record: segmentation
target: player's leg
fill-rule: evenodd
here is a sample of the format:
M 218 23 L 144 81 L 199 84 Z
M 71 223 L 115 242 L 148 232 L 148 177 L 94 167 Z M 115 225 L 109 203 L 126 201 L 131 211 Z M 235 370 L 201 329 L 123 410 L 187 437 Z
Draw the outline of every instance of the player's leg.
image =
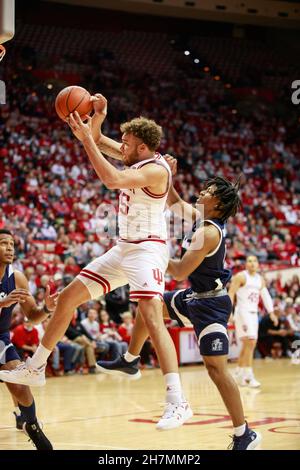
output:
M 98 361 L 97 366 L 98 370 L 109 375 L 112 375 L 124 377 L 135 380 L 141 377 L 139 366 L 140 354 L 143 346 L 149 335 L 148 329 L 137 307 L 137 313 L 130 341 L 127 352 L 122 356 L 112 361 Z M 165 303 L 163 303 L 163 318 L 168 319 L 169 317 L 168 311 Z
M 6 385 L 20 411 L 23 424 L 23 430 L 30 438 L 38 450 L 51 450 L 53 449 L 52 445 L 41 429 L 37 419 L 36 412 L 35 402 L 29 387 L 24 385 L 10 383 L 6 383 Z M 1 367 L 1 370 L 13 370 L 21 363 L 20 360 L 13 360 L 8 362 Z
M 23 429 L 23 423 L 24 423 L 19 406 L 17 398 L 11 393 L 10 392 L 14 406 L 14 409 L 13 414 L 15 418 L 16 424 L 16 429 L 21 430 Z
M 223 401 L 230 416 L 231 417 L 234 429 L 234 435 L 232 445 L 233 450 L 253 450 L 261 441 L 261 436 L 256 432 L 248 428 L 245 418 L 239 390 L 235 381 L 227 369 L 227 355 L 208 356 L 203 355 L 204 362 L 210 377 L 218 389 Z
M 256 388 L 260 386 L 260 382 L 255 379 L 253 369 L 253 357 L 257 341 L 257 339 L 248 337 L 244 338 L 243 342 L 245 349 L 245 353 L 244 357 L 242 370 L 241 375 L 241 380 L 244 381 L 242 385 L 246 385 L 252 388 Z
M 236 379 L 238 384 L 241 386 L 248 386 L 252 388 L 256 388 L 260 386 L 260 382 L 255 379 L 253 369 L 253 357 L 257 341 L 258 333 L 258 316 L 254 313 L 246 312 L 240 315 L 240 321 L 238 321 L 236 325 L 237 329 L 237 334 L 242 344 L 242 348 L 240 360 L 240 372 Z
M 245 419 L 239 390 L 235 381 L 229 372 L 227 365 L 227 361 L 229 349 L 229 342 L 227 330 L 227 320 L 230 314 L 231 308 L 231 302 L 228 295 L 203 299 L 191 303 L 189 308 L 190 312 L 190 317 L 193 324 L 198 341 L 201 354 L 210 377 L 216 386 L 231 417 L 234 429 L 234 433 L 232 445 L 232 450 L 250 450 L 255 448 L 262 439 L 259 434 L 249 429 Z
M 114 247 L 102 256 L 93 261 L 85 268 L 80 273 L 59 295 L 56 308 L 49 322 L 41 343 L 32 357 L 13 371 L 0 371 L 0 379 L 6 382 L 15 383 L 19 383 L 32 386 L 41 386 L 45 384 L 45 367 L 47 360 L 56 344 L 63 336 L 72 318 L 74 310 L 83 303 L 93 298 L 97 298 L 115 288 L 128 283 L 127 279 L 120 268 L 120 251 L 118 247 Z
M 163 319 L 163 312 L 161 299 L 155 298 L 141 298 L 139 301 L 139 310 L 149 333 L 153 345 L 155 349 L 166 384 L 166 407 L 162 417 L 156 427 L 160 430 L 165 430 L 172 429 L 181 425 L 191 417 L 193 413 L 183 394 L 178 368 L 177 356 L 174 344 L 171 337 L 168 332 Z

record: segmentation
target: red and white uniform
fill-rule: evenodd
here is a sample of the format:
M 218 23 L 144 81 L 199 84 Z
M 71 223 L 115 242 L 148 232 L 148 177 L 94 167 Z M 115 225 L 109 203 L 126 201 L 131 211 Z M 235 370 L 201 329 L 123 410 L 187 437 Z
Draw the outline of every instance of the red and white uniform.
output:
M 164 212 L 168 193 L 172 178 L 171 171 L 166 161 L 157 153 L 153 158 L 138 162 L 129 168 L 138 169 L 148 164 L 153 163 L 164 166 L 168 173 L 168 181 L 165 191 L 161 194 L 154 194 L 147 188 L 123 189 L 120 194 L 119 201 L 119 230 L 120 236 L 117 245 L 100 257 L 91 262 L 88 266 L 81 271 L 78 277 L 86 286 L 94 299 L 116 288 L 129 283 L 130 287 L 130 299 L 134 301 L 141 298 L 162 297 L 164 292 L 164 276 L 169 260 L 169 251 L 166 244 L 167 234 L 166 222 Z
M 239 288 L 236 294 L 236 305 L 234 315 L 235 327 L 238 338 L 246 337 L 250 338 L 257 339 L 258 335 L 258 306 L 260 298 L 260 294 L 262 287 L 262 277 L 257 273 L 251 276 L 246 270 L 242 272 L 246 280 L 245 285 Z

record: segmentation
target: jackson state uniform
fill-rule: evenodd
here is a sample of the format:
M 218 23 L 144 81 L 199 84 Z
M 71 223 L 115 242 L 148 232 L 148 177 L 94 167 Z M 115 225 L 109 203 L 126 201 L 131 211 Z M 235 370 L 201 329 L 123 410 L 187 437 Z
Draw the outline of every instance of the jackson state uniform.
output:
M 14 304 L 9 307 L 0 308 L 0 365 L 6 364 L 8 362 L 15 360 L 21 360 L 15 348 L 10 340 L 10 335 L 9 328 L 10 328 L 12 312 L 16 304 Z M 0 298 L 2 299 L 8 296 L 12 291 L 16 289 L 15 278 L 13 269 L 12 265 L 7 265 L 3 278 L 0 281 Z
M 223 355 L 228 354 L 229 346 L 227 331 L 227 322 L 232 310 L 232 304 L 225 287 L 231 276 L 231 271 L 224 268 L 224 263 L 226 251 L 225 242 L 225 225 L 218 219 L 212 219 L 201 222 L 214 225 L 219 231 L 220 235 L 220 240 L 218 245 L 212 253 L 208 254 L 199 266 L 190 274 L 188 278 L 191 284 L 190 288 L 183 290 L 179 290 L 165 293 L 164 298 L 170 317 L 178 322 L 181 327 L 188 323 L 192 323 L 197 337 L 201 355 Z M 183 253 L 190 246 L 192 237 L 199 226 L 195 223 L 192 231 L 185 239 L 183 243 Z

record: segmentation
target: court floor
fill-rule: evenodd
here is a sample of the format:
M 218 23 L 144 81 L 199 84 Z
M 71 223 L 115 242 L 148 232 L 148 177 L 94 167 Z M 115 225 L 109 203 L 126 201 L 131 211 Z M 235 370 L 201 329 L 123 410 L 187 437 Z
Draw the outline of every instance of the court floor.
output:
M 184 389 L 194 411 L 194 417 L 182 427 L 175 430 L 162 432 L 156 431 L 155 424 L 163 409 L 164 385 L 160 370 L 146 370 L 139 381 L 133 382 L 103 375 L 73 376 L 48 379 L 46 387 L 34 389 L 39 418 L 44 424 L 44 430 L 56 449 L 85 449 L 98 450 L 151 449 L 156 450 L 173 449 L 203 450 L 226 449 L 232 433 L 230 420 L 214 385 L 210 380 L 204 367 L 200 365 L 180 368 Z M 282 359 L 268 362 L 257 360 L 254 365 L 257 377 L 262 383 L 261 390 L 244 388 L 240 388 L 247 419 L 251 426 L 262 434 L 263 438 L 261 449 L 300 449 L 300 365 L 292 365 L 289 360 Z M 23 432 L 15 430 L 12 412 L 12 403 L 5 385 L 0 383 L 0 449 L 33 449 Z

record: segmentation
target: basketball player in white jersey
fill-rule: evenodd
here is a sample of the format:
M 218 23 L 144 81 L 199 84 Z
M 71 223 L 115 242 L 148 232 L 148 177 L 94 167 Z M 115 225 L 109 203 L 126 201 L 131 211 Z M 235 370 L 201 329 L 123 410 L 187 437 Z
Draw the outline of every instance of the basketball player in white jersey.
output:
M 57 307 L 49 323 L 41 343 L 33 357 L 11 372 L 0 371 L 0 379 L 9 382 L 38 386 L 45 385 L 45 366 L 47 359 L 58 340 L 62 337 L 72 317 L 75 308 L 91 299 L 96 299 L 116 288 L 130 283 L 130 299 L 138 302 L 140 313 L 154 345 L 165 380 L 167 392 L 166 397 L 167 406 L 160 423 L 159 429 L 171 429 L 181 425 L 194 414 L 183 396 L 178 369 L 176 351 L 172 340 L 163 321 L 162 304 L 164 289 L 164 276 L 169 260 L 168 248 L 166 244 L 167 232 L 164 211 L 168 193 L 172 179 L 171 170 L 165 159 L 155 152 L 161 141 L 162 129 L 155 122 L 144 118 L 137 118 L 122 125 L 122 145 L 101 135 L 100 126 L 107 112 L 98 112 L 95 105 L 95 116 L 85 124 L 77 112 L 69 118 L 69 124 L 74 134 L 81 142 L 100 180 L 110 189 L 121 189 L 119 205 L 119 228 L 120 236 L 117 245 L 100 257 L 91 262 L 59 295 Z M 102 139 L 114 147 L 114 157 L 122 160 L 128 168 L 122 171 L 118 170 L 105 159 L 95 142 Z
M 258 305 L 261 298 L 266 309 L 272 318 L 277 323 L 276 317 L 273 313 L 273 302 L 266 286 L 265 279 L 258 273 L 259 267 L 257 256 L 251 255 L 246 258 L 245 270 L 235 275 L 232 279 L 229 291 L 229 295 L 234 306 L 235 304 L 234 316 L 234 320 L 237 336 L 242 343 L 242 347 L 238 361 L 238 368 L 236 372 L 236 378 L 239 385 L 254 388 L 258 388 L 261 384 L 256 379 L 253 372 L 253 355 L 257 341 L 258 333 Z

